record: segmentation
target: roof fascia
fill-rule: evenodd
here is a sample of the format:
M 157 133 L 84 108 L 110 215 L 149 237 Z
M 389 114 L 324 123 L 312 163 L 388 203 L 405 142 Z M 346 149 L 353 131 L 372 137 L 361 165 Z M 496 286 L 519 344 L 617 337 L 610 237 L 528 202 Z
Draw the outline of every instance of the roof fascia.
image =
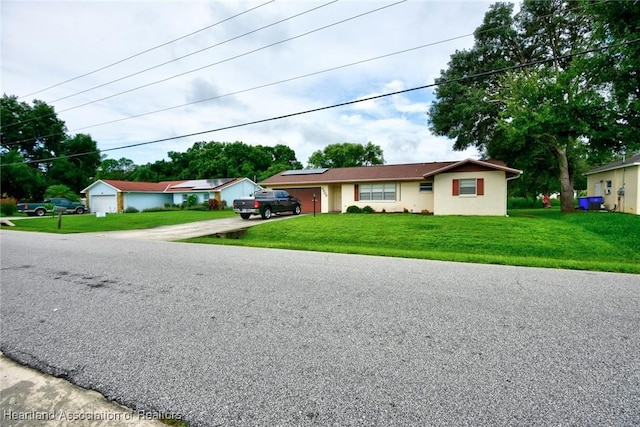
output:
M 436 170 L 430 172 L 424 175 L 425 178 L 431 177 L 441 173 L 444 173 L 451 170 L 468 163 L 471 163 L 485 167 L 489 169 L 499 170 L 519 176 L 522 174 L 522 171 L 504 166 L 498 165 L 491 163 L 469 158 L 446 166 Z
M 633 162 L 631 163 L 626 163 L 608 167 L 606 166 L 600 167 L 584 173 L 585 176 L 599 173 L 606 172 L 619 169 L 636 166 L 640 166 L 640 162 Z
M 92 187 L 99 183 L 103 183 L 103 184 L 108 186 L 116 190 L 117 191 L 123 191 L 119 188 L 102 180 L 103 179 L 98 179 L 100 180 L 97 180 L 88 186 L 84 189 L 80 191 L 80 193 L 84 193 Z

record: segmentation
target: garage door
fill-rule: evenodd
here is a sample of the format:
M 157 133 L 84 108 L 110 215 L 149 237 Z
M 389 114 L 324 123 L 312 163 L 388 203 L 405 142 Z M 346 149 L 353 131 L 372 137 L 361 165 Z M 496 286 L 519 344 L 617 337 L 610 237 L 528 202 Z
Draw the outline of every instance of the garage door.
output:
M 97 195 L 91 196 L 90 207 L 90 211 L 94 213 L 99 212 L 113 213 L 117 212 L 117 204 L 115 195 Z
M 316 194 L 316 206 L 315 210 L 318 214 L 322 211 L 321 198 L 322 193 L 320 187 L 314 187 L 312 188 L 290 188 L 282 189 L 289 192 L 292 196 L 296 197 L 301 200 L 302 206 L 302 213 L 313 213 L 313 195 Z

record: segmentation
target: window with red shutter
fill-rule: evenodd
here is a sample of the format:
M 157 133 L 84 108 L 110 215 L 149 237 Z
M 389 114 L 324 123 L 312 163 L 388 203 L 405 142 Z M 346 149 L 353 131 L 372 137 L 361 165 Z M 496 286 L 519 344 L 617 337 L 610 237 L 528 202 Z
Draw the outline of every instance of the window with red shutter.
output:
M 484 195 L 484 179 L 482 178 L 478 178 L 476 183 L 477 187 L 476 194 L 479 195 Z
M 454 178 L 452 186 L 453 184 L 452 192 L 453 196 L 458 196 L 459 194 L 459 180 Z
M 354 184 L 354 201 L 359 201 L 359 186 L 358 184 Z

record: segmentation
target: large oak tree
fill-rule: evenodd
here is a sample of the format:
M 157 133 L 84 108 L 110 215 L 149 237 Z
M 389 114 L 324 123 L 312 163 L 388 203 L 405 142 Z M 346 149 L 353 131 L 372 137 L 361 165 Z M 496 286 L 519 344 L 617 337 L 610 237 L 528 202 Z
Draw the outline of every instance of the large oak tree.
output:
M 436 99 L 430 110 L 430 125 L 432 132 L 454 138 L 454 148 L 460 150 L 475 146 L 488 156 L 499 158 L 535 177 L 530 182 L 537 186 L 556 177 L 561 185 L 562 211 L 573 211 L 573 181 L 577 163 L 586 156 L 602 159 L 637 143 L 621 132 L 614 135 L 611 130 L 629 125 L 634 113 L 626 100 L 630 93 L 637 93 L 637 77 L 634 84 L 612 86 L 612 78 L 606 74 L 621 64 L 615 59 L 625 47 L 615 46 L 612 27 L 604 24 L 601 9 L 586 1 L 540 0 L 527 0 L 522 3 L 520 12 L 513 15 L 513 4 L 497 3 L 491 6 L 482 24 L 475 32 L 475 43 L 472 49 L 455 52 L 437 82 Z M 619 23 L 623 39 L 630 40 L 638 35 L 636 22 Z M 607 69 L 593 70 L 596 62 Z M 622 94 L 615 95 L 616 86 Z M 626 8 L 621 4 L 616 4 L 616 8 Z

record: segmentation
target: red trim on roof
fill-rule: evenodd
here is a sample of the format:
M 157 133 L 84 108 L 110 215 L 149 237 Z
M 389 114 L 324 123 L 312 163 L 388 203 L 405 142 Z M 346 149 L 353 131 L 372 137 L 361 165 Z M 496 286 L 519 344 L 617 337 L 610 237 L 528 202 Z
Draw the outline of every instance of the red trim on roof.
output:
M 489 169 L 501 170 L 511 175 L 518 176 L 522 174 L 522 171 L 507 167 L 505 163 L 501 161 L 492 159 L 488 160 L 482 160 L 466 159 L 461 161 L 452 163 L 441 168 L 431 171 L 424 175 L 424 178 L 430 177 L 440 173 L 453 172 L 457 169 L 469 164 L 473 164 L 479 166 Z

